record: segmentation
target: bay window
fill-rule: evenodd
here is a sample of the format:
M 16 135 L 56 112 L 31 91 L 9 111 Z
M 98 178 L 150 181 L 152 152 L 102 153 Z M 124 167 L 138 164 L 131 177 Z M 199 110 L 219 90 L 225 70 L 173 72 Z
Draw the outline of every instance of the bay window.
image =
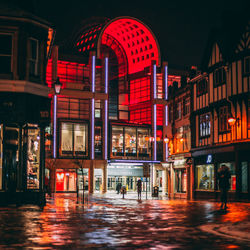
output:
M 73 157 L 82 156 L 87 156 L 88 154 L 88 128 L 87 124 L 81 124 L 75 123 L 63 122 L 62 121 L 60 130 L 61 134 L 60 155 L 63 156 L 75 156 Z

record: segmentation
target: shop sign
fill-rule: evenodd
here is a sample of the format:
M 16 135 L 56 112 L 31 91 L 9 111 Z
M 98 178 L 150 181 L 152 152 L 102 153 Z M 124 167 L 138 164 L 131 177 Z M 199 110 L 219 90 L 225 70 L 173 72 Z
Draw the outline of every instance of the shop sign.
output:
M 212 155 L 210 153 L 208 156 L 207 154 L 207 158 L 206 162 L 207 164 L 211 164 L 212 162 Z
M 179 160 L 175 160 L 174 162 L 174 166 L 179 165 L 184 165 L 185 163 L 185 159 L 181 159 Z

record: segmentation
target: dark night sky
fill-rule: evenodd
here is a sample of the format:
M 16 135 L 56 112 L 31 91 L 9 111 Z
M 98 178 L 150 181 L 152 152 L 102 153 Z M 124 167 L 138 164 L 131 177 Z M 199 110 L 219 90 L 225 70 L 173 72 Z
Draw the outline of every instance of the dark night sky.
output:
M 72 0 L 68 1 L 58 0 L 28 0 L 24 1 L 16 0 L 17 3 L 23 5 L 23 7 L 30 8 L 29 2 L 35 2 L 35 9 L 38 14 L 55 25 L 57 30 L 57 40 L 68 36 L 79 22 L 84 19 L 94 16 L 103 16 L 111 18 L 119 16 L 131 16 L 139 19 L 149 26 L 157 37 L 160 47 L 163 60 L 167 60 L 170 66 L 179 66 L 181 67 L 193 65 L 199 65 L 204 51 L 209 33 L 212 28 L 221 26 L 223 20 L 228 19 L 224 17 L 225 13 L 230 13 L 236 11 L 248 10 L 250 12 L 249 4 L 247 0 L 216 0 L 207 1 L 203 0 L 198 1 L 168 0 L 143 0 L 145 1 L 137 0 L 115 0 Z M 235 14 L 229 14 L 230 18 L 235 16 Z

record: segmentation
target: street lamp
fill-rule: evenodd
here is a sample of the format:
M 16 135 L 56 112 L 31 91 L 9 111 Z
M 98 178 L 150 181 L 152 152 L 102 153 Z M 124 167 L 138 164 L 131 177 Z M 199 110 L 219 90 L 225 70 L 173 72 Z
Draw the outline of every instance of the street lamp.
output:
M 227 121 L 228 123 L 231 127 L 235 125 L 235 122 L 239 127 L 239 118 L 236 118 L 231 115 L 233 114 L 231 114 L 228 119 Z
M 62 85 L 62 84 L 59 79 L 59 78 L 58 76 L 55 82 L 54 81 L 54 86 L 55 94 L 60 94 L 61 89 Z

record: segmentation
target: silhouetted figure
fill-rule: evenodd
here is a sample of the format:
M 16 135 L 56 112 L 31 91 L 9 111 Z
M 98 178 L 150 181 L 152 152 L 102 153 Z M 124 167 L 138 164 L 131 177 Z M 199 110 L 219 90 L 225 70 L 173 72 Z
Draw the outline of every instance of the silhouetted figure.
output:
M 117 194 L 119 194 L 122 186 L 123 185 L 119 182 L 119 184 L 118 182 L 116 188 Z
M 142 183 L 140 178 L 137 182 L 137 187 L 138 199 L 141 199 Z
M 221 209 L 226 209 L 227 207 L 227 195 L 228 191 L 230 188 L 230 181 L 231 175 L 229 169 L 226 165 L 223 164 L 219 169 L 218 172 L 217 176 L 219 183 L 219 187 L 221 194 Z

